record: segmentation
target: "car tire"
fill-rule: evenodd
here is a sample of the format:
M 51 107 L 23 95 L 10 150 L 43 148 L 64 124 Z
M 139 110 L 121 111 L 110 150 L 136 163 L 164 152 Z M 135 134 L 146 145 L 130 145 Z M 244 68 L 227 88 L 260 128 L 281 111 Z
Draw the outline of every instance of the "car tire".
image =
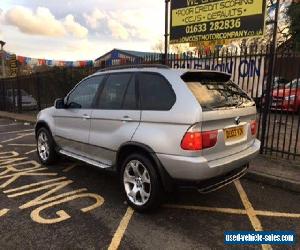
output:
M 163 197 L 161 184 L 159 176 L 152 161 L 149 158 L 142 154 L 135 153 L 128 156 L 123 162 L 121 168 L 120 175 L 120 179 L 122 190 L 126 198 L 128 205 L 132 207 L 135 211 L 140 212 L 144 212 L 151 211 L 157 208 L 161 203 L 161 197 Z
M 37 152 L 40 162 L 44 165 L 50 165 L 54 163 L 57 158 L 57 153 L 55 149 L 56 146 L 51 134 L 48 129 L 44 128 L 40 128 L 37 133 Z

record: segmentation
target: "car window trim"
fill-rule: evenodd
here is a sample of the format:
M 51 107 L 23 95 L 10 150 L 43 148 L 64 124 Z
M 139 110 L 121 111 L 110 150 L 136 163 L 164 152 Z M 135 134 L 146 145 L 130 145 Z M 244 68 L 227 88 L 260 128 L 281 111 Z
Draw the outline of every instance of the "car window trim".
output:
M 129 82 L 128 83 L 126 90 L 124 94 L 122 103 L 121 108 L 123 110 L 140 110 L 139 108 L 140 106 L 138 102 L 137 81 L 137 73 L 135 72 L 133 72 L 132 76 Z M 124 108 L 125 100 L 129 86 L 133 78 L 134 82 L 134 90 L 135 108 L 133 109 L 126 109 Z
M 101 76 L 104 76 L 103 81 L 100 83 L 102 83 L 100 89 L 99 87 L 96 93 L 92 103 L 92 108 L 90 109 L 96 109 L 97 111 L 98 107 L 97 109 L 97 104 L 99 101 L 101 95 L 106 84 L 108 77 L 109 79 L 110 74 L 101 74 Z
M 123 94 L 121 105 L 120 109 L 124 110 L 124 109 L 123 106 L 124 108 L 125 97 L 127 94 L 128 89 L 131 82 L 134 77 L 134 74 L 131 74 L 129 81 L 128 80 L 126 88 Z

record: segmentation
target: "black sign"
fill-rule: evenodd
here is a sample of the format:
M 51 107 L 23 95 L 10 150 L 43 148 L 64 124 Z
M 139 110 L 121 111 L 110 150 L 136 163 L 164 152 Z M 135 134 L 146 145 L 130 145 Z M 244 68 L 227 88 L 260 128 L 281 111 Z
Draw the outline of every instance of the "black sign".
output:
M 190 43 L 202 41 L 232 39 L 257 36 L 262 36 L 264 33 L 265 18 L 266 2 L 265 0 L 171 0 L 171 12 L 170 43 Z

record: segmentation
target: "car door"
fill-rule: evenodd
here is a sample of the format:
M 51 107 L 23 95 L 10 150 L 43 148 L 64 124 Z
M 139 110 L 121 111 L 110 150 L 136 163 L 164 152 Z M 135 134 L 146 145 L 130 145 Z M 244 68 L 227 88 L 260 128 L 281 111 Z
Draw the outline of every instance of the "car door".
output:
M 84 80 L 75 87 L 66 98 L 66 109 L 56 109 L 54 114 L 55 130 L 55 135 L 54 137 L 56 142 L 63 150 L 80 155 L 85 156 L 88 152 L 88 148 L 84 145 L 88 144 L 91 121 L 90 119 L 92 110 L 92 104 L 96 95 L 97 91 L 103 80 L 105 76 L 94 76 Z
M 135 76 L 133 73 L 114 73 L 109 75 L 97 100 L 95 108 L 92 112 L 91 117 L 91 127 L 89 140 L 89 144 L 93 145 L 93 149 L 89 152 L 93 154 L 93 158 L 102 163 L 110 166 L 113 165 L 116 154 L 117 151 L 122 144 L 130 141 L 139 124 L 141 113 L 138 107 Z

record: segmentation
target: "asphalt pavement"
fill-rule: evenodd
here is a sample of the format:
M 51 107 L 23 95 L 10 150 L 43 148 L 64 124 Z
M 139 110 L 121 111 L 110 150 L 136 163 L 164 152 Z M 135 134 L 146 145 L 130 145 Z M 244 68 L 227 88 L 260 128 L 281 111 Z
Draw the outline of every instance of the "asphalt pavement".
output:
M 40 166 L 35 149 L 34 127 L 32 124 L 5 119 L 0 119 L 0 249 L 150 249 L 209 249 L 213 248 L 248 249 L 299 249 L 300 221 L 300 194 L 246 179 L 242 179 L 219 190 L 206 195 L 200 194 L 193 190 L 180 190 L 165 197 L 165 201 L 161 208 L 151 214 L 138 214 L 129 208 L 121 194 L 116 174 L 98 169 L 66 158 L 60 158 L 54 166 Z M 224 246 L 224 231 L 255 231 L 253 230 L 284 231 L 295 231 L 297 235 L 297 243 L 293 246 L 268 245 L 232 246 Z

